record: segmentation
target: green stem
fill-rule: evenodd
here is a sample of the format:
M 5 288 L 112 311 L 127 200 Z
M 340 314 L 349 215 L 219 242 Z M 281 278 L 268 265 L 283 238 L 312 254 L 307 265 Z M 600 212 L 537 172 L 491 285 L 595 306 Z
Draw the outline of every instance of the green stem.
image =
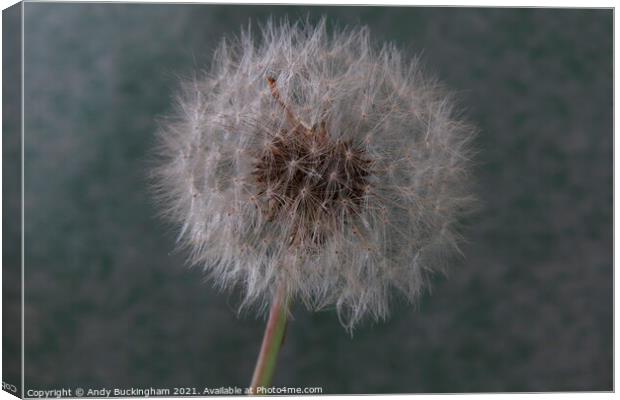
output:
M 261 394 L 258 388 L 270 386 L 280 348 L 283 342 L 287 324 L 288 308 L 288 300 L 284 289 L 281 285 L 275 294 L 269 315 L 260 351 L 254 372 L 251 385 L 251 394 Z

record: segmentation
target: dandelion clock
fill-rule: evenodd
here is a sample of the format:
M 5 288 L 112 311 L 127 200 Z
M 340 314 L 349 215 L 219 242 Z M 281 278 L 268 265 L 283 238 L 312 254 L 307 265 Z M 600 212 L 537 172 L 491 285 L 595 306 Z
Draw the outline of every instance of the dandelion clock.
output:
M 269 385 L 284 332 L 291 302 L 301 302 L 312 310 L 334 308 L 343 326 L 350 331 L 361 321 L 385 319 L 389 315 L 390 298 L 399 295 L 414 303 L 435 271 L 444 271 L 459 243 L 458 221 L 472 206 L 468 168 L 473 129 L 457 117 L 448 94 L 436 82 L 423 74 L 416 60 L 406 60 L 393 45 L 378 46 L 371 41 L 367 28 L 343 30 L 328 34 L 323 19 L 317 23 L 267 23 L 256 38 L 244 30 L 236 40 L 224 39 L 213 56 L 214 63 L 204 76 L 185 82 L 174 115 L 163 123 L 159 133 L 158 162 L 155 174 L 156 193 L 163 214 L 179 228 L 179 246 L 186 248 L 190 263 L 202 267 L 217 287 L 241 290 L 240 308 L 252 308 L 269 317 L 252 384 L 253 390 Z

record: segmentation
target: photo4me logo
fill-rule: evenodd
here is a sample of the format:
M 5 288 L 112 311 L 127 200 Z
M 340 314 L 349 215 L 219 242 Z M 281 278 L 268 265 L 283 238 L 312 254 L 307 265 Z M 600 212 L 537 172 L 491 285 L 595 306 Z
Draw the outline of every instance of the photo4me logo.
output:
M 316 394 L 323 394 L 323 387 L 280 387 L 272 386 L 268 387 L 262 386 L 256 387 L 256 393 L 250 393 L 248 394 L 265 395 L 293 395 Z

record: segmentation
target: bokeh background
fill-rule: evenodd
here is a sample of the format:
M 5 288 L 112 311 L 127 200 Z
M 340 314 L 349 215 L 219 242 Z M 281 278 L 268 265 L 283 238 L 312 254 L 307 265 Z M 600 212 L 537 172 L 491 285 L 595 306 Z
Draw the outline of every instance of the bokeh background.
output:
M 25 389 L 69 387 L 100 388 L 248 385 L 265 322 L 252 316 L 235 314 L 235 295 L 215 291 L 198 270 L 184 264 L 184 254 L 174 251 L 176 229 L 159 221 L 147 188 L 148 162 L 159 117 L 169 112 L 179 78 L 209 65 L 214 48 L 223 36 L 237 34 L 242 25 L 264 21 L 269 17 L 327 17 L 330 25 L 368 25 L 376 41 L 393 41 L 409 55 L 421 53 L 427 68 L 457 93 L 465 113 L 480 129 L 476 172 L 481 211 L 467 221 L 465 259 L 445 278 L 438 276 L 431 293 L 415 308 L 398 305 L 388 322 L 361 326 L 350 338 L 331 311 L 310 313 L 302 307 L 295 308 L 274 384 L 284 386 L 322 386 L 325 393 L 381 393 L 612 390 L 612 310 L 613 306 L 612 209 L 612 42 L 613 14 L 612 10 L 354 7 L 311 7 L 25 3 Z

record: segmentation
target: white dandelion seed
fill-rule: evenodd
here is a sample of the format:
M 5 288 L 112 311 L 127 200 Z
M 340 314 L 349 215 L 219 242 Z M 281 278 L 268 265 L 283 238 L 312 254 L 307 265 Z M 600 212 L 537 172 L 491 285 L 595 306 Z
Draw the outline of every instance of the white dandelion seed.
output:
M 257 41 L 245 30 L 237 41 L 223 41 L 214 55 L 214 64 L 206 76 L 187 82 L 175 116 L 160 130 L 159 166 L 155 172 L 157 192 L 164 214 L 180 226 L 179 243 L 190 251 L 190 263 L 203 266 L 215 283 L 222 288 L 241 287 L 244 295 L 241 307 L 256 306 L 265 311 L 278 289 L 314 310 L 334 306 L 343 325 L 351 330 L 361 319 L 384 319 L 388 314 L 390 297 L 396 292 L 415 302 L 434 271 L 443 271 L 451 254 L 458 250 L 457 221 L 472 206 L 468 169 L 473 129 L 458 118 L 447 95 L 436 82 L 423 75 L 416 60 L 407 63 L 392 45 L 372 46 L 367 28 L 327 33 L 324 19 L 315 26 L 301 23 L 265 24 Z

